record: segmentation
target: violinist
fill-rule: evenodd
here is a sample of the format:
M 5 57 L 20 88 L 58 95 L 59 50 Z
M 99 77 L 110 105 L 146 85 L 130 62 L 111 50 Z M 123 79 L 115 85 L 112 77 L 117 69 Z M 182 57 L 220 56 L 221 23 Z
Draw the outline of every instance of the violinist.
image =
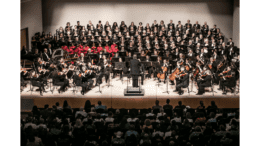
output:
M 187 55 L 188 58 L 191 59 L 195 58 L 195 54 L 194 54 L 192 49 L 189 49 L 189 53 Z
M 43 62 L 39 56 L 36 63 L 35 61 L 35 67 L 38 68 L 38 67 L 42 68 L 46 68 L 47 66 L 47 64 L 44 60 Z M 39 70 L 36 71 L 39 72 Z
M 211 73 L 215 73 L 216 69 L 217 69 L 217 65 L 218 65 L 216 61 L 214 61 L 216 60 L 212 58 L 214 57 L 210 57 L 210 61 L 208 62 L 207 66 L 211 72 Z
M 32 76 L 31 80 L 32 86 L 36 86 L 39 87 L 40 95 L 43 96 L 43 93 L 41 92 L 45 92 L 44 85 L 42 82 L 41 83 L 38 77 L 39 77 L 39 73 L 38 75 L 35 71 L 32 72 Z
M 93 76 L 94 78 L 94 71 L 90 69 L 86 69 L 85 65 L 84 67 L 83 65 L 81 69 L 81 74 L 83 78 L 82 79 L 82 83 L 87 83 L 88 85 L 88 89 L 91 90 L 91 86 L 92 87 L 94 82 L 91 77 Z M 89 61 L 90 65 L 91 65 L 91 64 Z
M 211 73 L 208 69 L 207 71 L 205 66 L 204 68 L 204 75 L 203 73 L 204 78 L 200 78 L 202 79 L 198 80 L 197 84 L 198 86 L 198 93 L 195 95 L 201 95 L 205 93 L 205 87 L 209 87 L 211 84 Z
M 59 73 L 54 76 L 54 82 L 61 87 L 60 88 L 58 91 L 59 93 L 61 92 L 65 92 L 65 90 L 67 90 L 69 86 L 69 80 L 67 78 L 67 74 L 66 76 L 67 72 L 66 69 L 63 69 L 63 70 L 59 72 Z
M 231 73 L 229 73 L 228 72 L 226 76 L 223 76 L 223 80 L 221 81 L 222 83 L 222 87 L 223 93 L 221 93 L 225 95 L 227 92 L 226 91 L 226 87 L 230 89 L 232 94 L 233 92 L 234 94 L 234 89 L 233 91 L 232 87 L 235 87 L 236 83 L 236 79 L 235 76 L 231 75 L 233 74 L 229 75 L 227 75 Z M 231 70 L 231 69 L 230 65 L 227 70 Z
M 79 71 L 77 69 L 76 74 L 73 79 L 73 84 L 77 86 L 81 86 L 82 88 L 81 94 L 84 95 L 86 91 L 87 85 L 88 87 L 87 83 L 82 83 L 82 79 L 83 77 L 80 73 L 79 75 Z
M 172 92 L 178 92 L 179 95 L 181 95 L 185 92 L 181 90 L 181 88 L 185 88 L 189 86 L 189 74 L 185 69 L 183 65 L 180 69 L 180 73 L 176 76 L 176 90 Z
M 21 83 L 23 87 L 24 85 L 27 86 L 24 84 L 24 80 L 28 80 L 29 74 L 29 73 L 24 67 L 23 69 L 21 65 L 20 69 L 20 73 Z
M 224 91 L 224 87 L 223 84 L 226 85 L 227 85 L 227 81 L 228 83 L 231 77 L 232 77 L 231 72 L 231 67 L 229 66 L 225 69 L 224 70 L 224 71 L 219 74 L 218 75 L 220 79 L 220 82 L 218 90 L 220 90 Z

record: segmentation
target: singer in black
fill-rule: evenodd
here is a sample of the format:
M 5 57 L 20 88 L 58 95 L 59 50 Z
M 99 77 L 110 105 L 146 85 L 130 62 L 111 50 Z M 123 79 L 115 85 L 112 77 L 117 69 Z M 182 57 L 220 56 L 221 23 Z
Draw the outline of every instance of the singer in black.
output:
M 130 73 L 132 77 L 132 83 L 133 87 L 138 87 L 138 77 L 140 74 L 140 70 L 139 68 L 141 64 L 139 61 L 138 59 L 137 61 L 137 55 L 134 55 L 132 60 L 130 62 Z

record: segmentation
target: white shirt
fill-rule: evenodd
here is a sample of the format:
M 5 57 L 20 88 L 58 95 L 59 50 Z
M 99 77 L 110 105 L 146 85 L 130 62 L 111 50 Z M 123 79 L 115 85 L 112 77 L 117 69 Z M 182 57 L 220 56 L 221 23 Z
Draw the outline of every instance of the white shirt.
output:
M 49 57 L 47 53 L 44 54 L 48 57 L 46 58 L 49 59 Z
M 52 55 L 52 51 L 51 48 L 48 48 L 50 53 L 50 55 Z

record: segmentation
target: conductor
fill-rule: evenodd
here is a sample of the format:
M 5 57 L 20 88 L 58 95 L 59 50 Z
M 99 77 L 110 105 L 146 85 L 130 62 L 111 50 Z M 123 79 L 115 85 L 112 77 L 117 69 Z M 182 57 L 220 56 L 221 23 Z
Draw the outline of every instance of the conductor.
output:
M 138 87 L 138 77 L 140 74 L 140 70 L 139 68 L 141 64 L 139 61 L 138 59 L 137 61 L 137 56 L 136 54 L 134 55 L 132 60 L 130 60 L 130 73 L 132 77 L 132 83 L 133 87 Z

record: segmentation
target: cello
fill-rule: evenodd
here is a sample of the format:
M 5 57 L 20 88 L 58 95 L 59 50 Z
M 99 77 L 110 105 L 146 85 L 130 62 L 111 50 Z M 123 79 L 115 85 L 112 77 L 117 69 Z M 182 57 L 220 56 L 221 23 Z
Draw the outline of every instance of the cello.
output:
M 167 67 L 163 66 L 161 67 L 163 71 L 163 73 L 159 73 L 158 72 L 157 77 L 161 79 L 165 79 L 165 74 L 167 71 Z
M 173 81 L 175 80 L 176 76 L 180 71 L 178 67 L 176 67 L 173 72 L 169 77 L 170 80 Z

